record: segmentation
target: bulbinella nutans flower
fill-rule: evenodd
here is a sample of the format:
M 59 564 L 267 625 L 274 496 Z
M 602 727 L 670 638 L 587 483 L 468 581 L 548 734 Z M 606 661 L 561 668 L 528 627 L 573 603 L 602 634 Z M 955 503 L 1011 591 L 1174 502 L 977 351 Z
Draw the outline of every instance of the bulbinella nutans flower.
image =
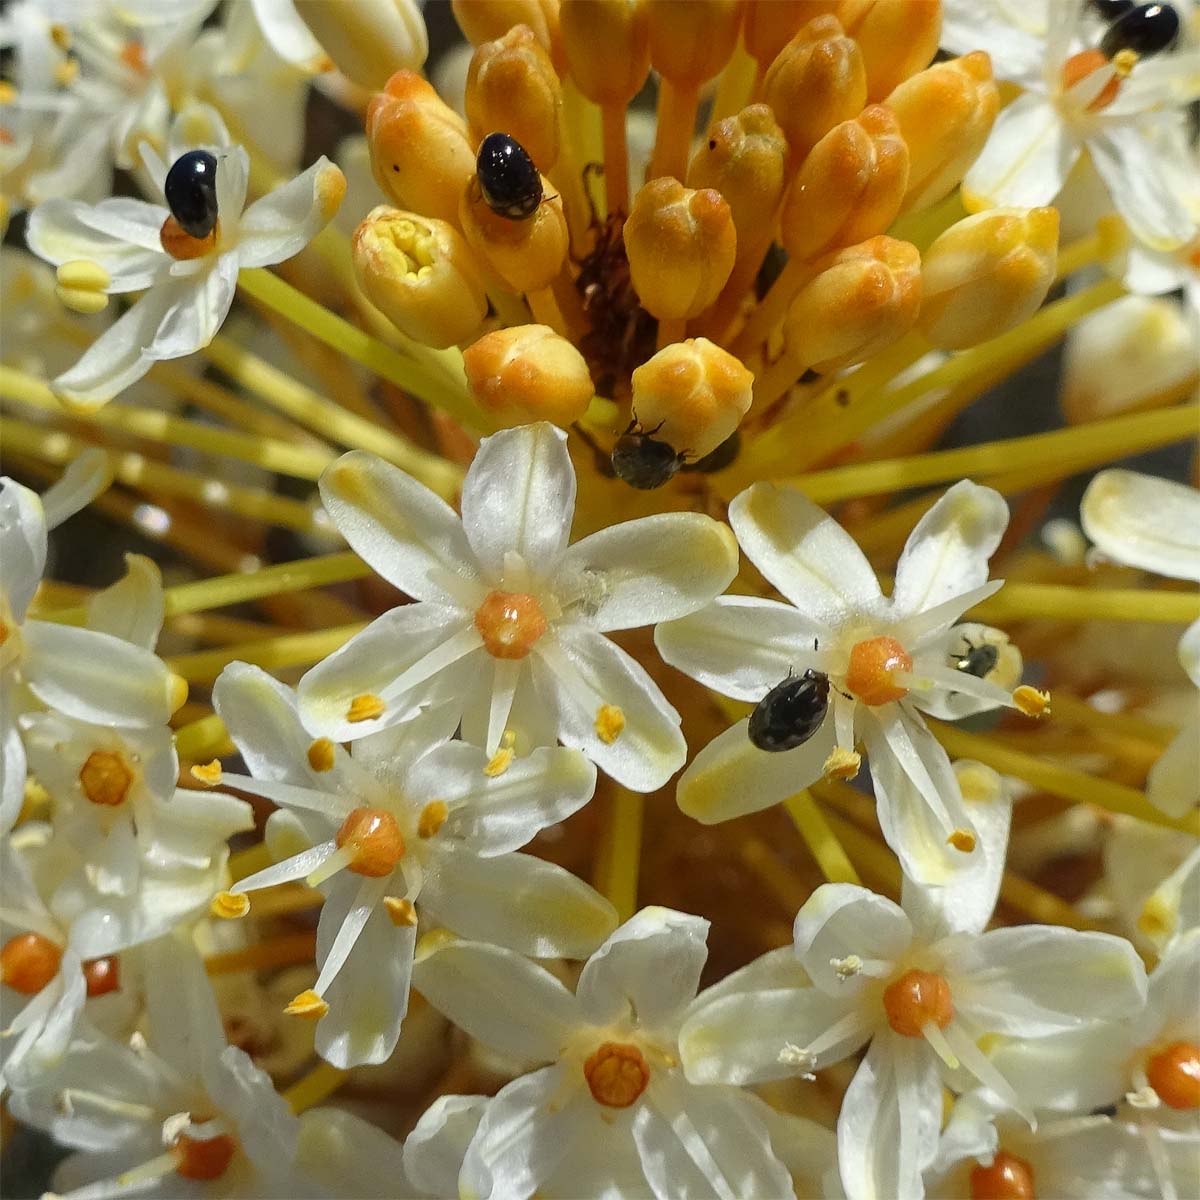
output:
M 1200 467 L 1200 154 L 1200 17 L 1192 0 L 341 0 L 149 0 L 63 5 L 13 0 L 0 15 L 0 1163 L 14 1193 L 108 1200 L 121 1196 L 829 1200 L 1179 1200 L 1200 1195 Z

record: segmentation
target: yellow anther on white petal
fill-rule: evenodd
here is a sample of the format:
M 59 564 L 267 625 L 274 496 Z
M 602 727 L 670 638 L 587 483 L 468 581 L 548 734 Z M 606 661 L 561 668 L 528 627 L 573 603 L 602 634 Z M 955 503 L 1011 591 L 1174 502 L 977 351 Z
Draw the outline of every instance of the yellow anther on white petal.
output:
M 284 1014 L 312 1019 L 318 1019 L 324 1016 L 329 1010 L 329 1005 L 314 989 L 306 989 L 295 996 L 284 1008 Z
M 1027 685 L 1022 685 L 1013 691 L 1013 701 L 1018 710 L 1030 717 L 1039 718 L 1049 715 L 1051 710 L 1051 699 L 1049 691 L 1042 691 Z
M 101 265 L 91 260 L 82 259 L 65 262 L 58 267 L 56 274 L 58 283 L 64 288 L 103 292 L 111 285 L 111 277 Z
M 18 94 L 17 90 L 8 80 L 0 80 L 0 103 L 5 105 L 14 103 Z
M 417 925 L 417 916 L 414 904 L 409 899 L 392 896 L 384 896 L 383 904 L 393 924 L 399 927 L 410 927 Z
M 58 284 L 55 290 L 57 298 L 66 308 L 84 315 L 92 315 L 102 311 L 107 307 L 109 300 L 108 295 L 102 291 L 96 291 L 80 288 L 69 288 Z
M 54 76 L 56 83 L 65 87 L 71 85 L 78 77 L 80 68 L 78 59 L 68 59 L 60 62 L 54 67 Z
M 597 712 L 595 722 L 595 730 L 601 741 L 608 745 L 615 743 L 622 733 L 627 723 L 623 711 L 619 706 L 608 704 L 602 704 Z
M 500 746 L 491 757 L 483 769 L 484 775 L 490 778 L 498 777 L 504 773 L 512 763 L 514 756 L 515 735 L 511 730 L 505 732 L 502 737 Z
M 445 822 L 449 811 L 448 806 L 444 801 L 436 800 L 425 805 L 420 815 L 417 828 L 418 834 L 421 838 L 429 838 L 435 835 Z
M 822 769 L 823 777 L 828 780 L 849 780 L 856 777 L 861 767 L 861 756 L 855 751 L 836 746 L 825 761 Z
M 250 911 L 250 899 L 246 894 L 227 891 L 221 891 L 212 899 L 210 906 L 210 912 L 212 916 L 222 919 L 231 920 L 243 917 Z
M 955 829 L 947 839 L 947 844 L 959 851 L 965 853 L 971 853 L 976 847 L 976 836 L 968 830 L 960 829 Z
M 191 776 L 206 786 L 211 787 L 218 785 L 222 779 L 222 769 L 219 760 L 214 759 L 206 764 L 195 764 L 191 766 L 190 771 Z
M 63 52 L 69 51 L 72 41 L 71 32 L 68 26 L 61 23 L 53 23 L 49 29 L 49 36 L 56 47 Z
M 307 751 L 307 760 L 313 771 L 324 772 L 331 770 L 334 765 L 334 744 L 330 739 L 322 737 L 313 741 Z
M 347 710 L 346 719 L 353 723 L 376 719 L 384 713 L 386 706 L 381 698 L 372 694 L 362 694 L 353 698 Z

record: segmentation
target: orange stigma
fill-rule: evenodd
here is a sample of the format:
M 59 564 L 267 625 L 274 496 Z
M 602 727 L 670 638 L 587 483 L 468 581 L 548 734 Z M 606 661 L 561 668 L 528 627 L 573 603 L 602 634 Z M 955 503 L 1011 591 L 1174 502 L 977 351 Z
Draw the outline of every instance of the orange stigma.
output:
M 84 794 L 90 802 L 104 806 L 118 806 L 126 800 L 133 778 L 132 772 L 119 752 L 108 750 L 96 750 L 89 755 L 79 773 L 79 782 Z
M 633 1104 L 645 1090 L 650 1078 L 649 1069 L 640 1050 L 632 1045 L 605 1041 L 584 1063 L 583 1072 L 593 1098 L 599 1103 L 608 1107 L 625 1108 Z
M 41 991 L 58 973 L 63 951 L 61 947 L 43 935 L 32 931 L 16 936 L 7 941 L 0 950 L 0 982 L 23 995 L 33 995 Z
M 942 1029 L 946 1028 L 953 1016 L 954 1010 L 948 981 L 940 975 L 914 969 L 908 971 L 888 986 L 883 993 L 883 1002 L 889 1025 L 896 1032 L 909 1037 L 922 1037 L 925 1026 L 931 1023 Z
M 208 1140 L 199 1140 L 181 1133 L 172 1144 L 171 1151 L 176 1163 L 175 1171 L 185 1178 L 197 1180 L 213 1180 L 222 1176 L 230 1164 L 237 1145 L 235 1139 L 227 1134 L 220 1134 Z
M 405 843 L 394 816 L 382 808 L 358 807 L 349 814 L 336 835 L 336 842 L 339 848 L 349 846 L 355 854 L 347 869 L 362 875 L 373 877 L 384 877 L 391 873 L 405 853 Z
M 217 245 L 219 221 L 205 238 L 196 238 L 185 232 L 173 216 L 168 216 L 160 228 L 160 242 L 165 252 L 178 261 L 186 261 L 202 257 L 212 252 Z
M 1099 49 L 1094 48 L 1081 51 L 1071 56 L 1064 64 L 1062 71 L 1062 87 L 1065 92 L 1097 70 L 1109 66 L 1109 60 Z M 1102 90 L 1087 106 L 1086 111 L 1097 112 L 1111 104 L 1119 92 L 1120 78 L 1115 73 Z
M 118 960 L 116 956 L 108 956 L 87 961 L 82 965 L 86 983 L 86 993 L 88 997 L 97 997 L 119 990 L 120 982 Z
M 876 706 L 902 699 L 909 690 L 895 683 L 891 674 L 895 671 L 911 671 L 913 663 L 911 657 L 896 639 L 886 636 L 880 636 L 857 643 L 852 648 L 845 680 L 845 687 L 866 705 Z
M 474 622 L 488 652 L 495 658 L 518 660 L 527 656 L 537 641 L 546 631 L 547 621 L 539 600 L 531 594 L 492 591 L 485 598 L 475 613 Z
M 1001 1150 L 996 1153 L 990 1166 L 977 1165 L 970 1173 L 970 1200 L 1034 1200 L 1035 1194 L 1033 1169 L 1027 1161 Z
M 1200 1045 L 1191 1042 L 1179 1041 L 1169 1045 L 1149 1059 L 1146 1065 L 1147 1080 L 1162 1102 L 1172 1109 L 1183 1110 L 1200 1108 Z

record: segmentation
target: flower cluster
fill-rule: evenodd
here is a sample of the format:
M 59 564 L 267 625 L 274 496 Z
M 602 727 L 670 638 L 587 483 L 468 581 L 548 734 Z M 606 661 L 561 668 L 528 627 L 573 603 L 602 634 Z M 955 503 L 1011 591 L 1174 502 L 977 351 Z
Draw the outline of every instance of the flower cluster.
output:
M 49 1137 L 66 1153 L 50 1181 L 57 1196 L 632 1198 L 1144 1198 L 1200 1195 L 1200 493 L 1176 462 L 1113 465 L 1194 438 L 1200 317 L 1200 168 L 1189 109 L 1200 96 L 1200 26 L 1194 6 L 1062 0 L 453 0 L 463 43 L 440 52 L 416 0 L 15 0 L 0 17 L 0 293 L 2 297 L 0 537 L 0 1092 L 16 1139 Z M 994 388 L 1065 336 L 1061 423 Z M 1038 432 L 980 441 L 1018 408 Z M 360 132 L 313 154 L 332 113 Z

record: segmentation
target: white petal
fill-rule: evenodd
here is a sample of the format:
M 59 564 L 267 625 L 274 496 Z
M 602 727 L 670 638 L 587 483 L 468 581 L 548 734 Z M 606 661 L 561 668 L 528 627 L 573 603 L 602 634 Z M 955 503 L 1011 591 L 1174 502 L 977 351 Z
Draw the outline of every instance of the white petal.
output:
M 637 792 L 656 791 L 684 764 L 687 748 L 680 729 L 680 717 L 641 665 L 607 638 L 586 626 L 561 623 L 550 637 L 543 638 L 535 647 L 535 684 L 546 702 L 556 705 L 558 734 L 562 743 L 580 750 L 618 783 Z M 603 706 L 620 708 L 625 723 L 614 739 L 604 740 L 597 726 Z
M 251 204 L 244 214 L 239 226 L 238 259 L 241 267 L 261 267 L 281 262 L 299 253 L 334 216 L 345 193 L 345 176 L 324 155 L 298 177 Z
M 31 620 L 25 623 L 23 634 L 26 643 L 25 680 L 40 700 L 66 714 L 92 723 L 143 726 L 164 723 L 173 711 L 171 678 L 163 662 L 145 649 L 92 630 Z
M 1029 1109 L 1074 1113 L 1085 1112 L 1119 1101 L 1130 1088 L 1128 1061 L 1137 1051 L 1126 1027 L 1102 1021 L 1080 1029 L 1061 1032 L 1052 1037 L 1015 1039 L 1002 1043 L 991 1056 L 992 1063 Z
M 440 848 L 427 874 L 421 895 L 422 905 L 437 922 L 470 939 L 494 943 L 532 957 L 582 959 L 592 952 L 616 927 L 618 920 L 614 907 L 592 887 L 563 868 L 530 855 L 512 853 L 484 859 L 465 849 L 448 846 Z
M 695 611 L 722 592 L 737 574 L 738 547 L 728 527 L 700 513 L 661 513 L 602 529 L 571 546 L 560 561 L 559 578 L 565 582 L 579 575 L 584 596 L 583 607 L 590 623 L 600 631 L 623 629 L 677 619 Z
M 828 515 L 799 492 L 767 483 L 756 483 L 738 495 L 729 506 L 729 519 L 742 549 L 760 571 L 780 592 L 810 619 L 829 629 L 877 607 L 881 595 L 875 574 L 855 541 Z
M 4 590 L 14 620 L 21 621 L 44 572 L 47 550 L 47 524 L 42 503 L 37 493 L 5 476 L 0 491 L 0 555 L 5 565 Z
M 412 982 L 426 999 L 453 1022 L 490 1047 L 523 1060 L 546 1062 L 555 1060 L 579 1023 L 581 1012 L 574 996 L 549 972 L 510 950 L 436 935 L 434 942 L 419 944 Z
M 294 0 L 250 0 L 263 36 L 273 51 L 286 61 L 303 69 L 315 69 L 317 63 L 322 57 L 322 49 L 297 12 Z
M 474 580 L 473 557 L 458 517 L 445 501 L 394 466 L 364 451 L 353 451 L 342 456 L 323 473 L 320 483 L 322 502 L 342 536 L 380 575 L 412 598 L 448 604 L 457 602 L 446 584 L 456 577 Z
M 847 998 L 870 984 L 870 976 L 863 974 L 843 978 L 833 964 L 856 954 L 860 959 L 890 963 L 899 960 L 911 944 L 913 934 L 911 924 L 906 914 L 893 902 L 858 886 L 847 884 L 822 884 L 811 896 L 797 914 L 794 930 L 796 950 L 802 964 L 816 986 L 831 996 Z
M 112 474 L 107 455 L 97 446 L 82 451 L 67 467 L 63 474 L 41 497 L 46 528 L 53 529 L 84 508 L 112 484 Z
M 255 1064 L 245 1052 L 234 1046 L 225 1046 L 216 1057 L 205 1061 L 203 1075 L 205 1084 L 214 1104 L 226 1119 L 232 1120 L 241 1149 L 259 1170 L 269 1174 L 292 1162 L 296 1153 L 300 1124 L 281 1095 L 277 1093 L 269 1075 Z
M 960 56 L 985 46 L 992 61 L 997 78 L 1033 82 L 1039 80 L 1045 51 L 1045 23 L 1037 21 L 1038 5 L 1032 4 L 1010 9 L 999 4 L 982 4 L 974 0 L 948 0 L 944 3 L 940 46 Z
M 825 631 L 792 605 L 756 597 L 725 595 L 689 616 L 659 625 L 655 631 L 655 645 L 665 661 L 706 686 L 735 699 L 756 702 L 791 673 L 801 673 Z
M 1056 197 L 1080 153 L 1080 145 L 1052 103 L 1043 96 L 1031 92 L 1023 95 L 1000 112 L 982 152 L 963 179 L 962 188 L 972 210 L 1001 206 L 1034 207 L 1048 205 Z
M 790 943 L 765 953 L 706 988 L 698 995 L 692 1006 L 694 1011 L 725 996 L 741 995 L 767 989 L 809 987 L 810 981 L 796 955 L 794 946 Z
M 1187 1033 L 1194 1037 L 1200 1024 L 1195 999 L 1200 992 L 1200 930 L 1192 928 L 1184 931 L 1173 940 L 1150 977 L 1147 1007 L 1139 1022 L 1139 1030 L 1144 1040 L 1169 1030 Z
M 9 699 L 5 697 L 0 700 L 0 835 L 7 834 L 16 822 L 23 804 L 26 779 L 26 755 L 19 729 L 3 710 Z
M 1104 554 L 1116 561 L 1173 578 L 1200 580 L 1200 491 L 1181 483 L 1122 469 L 1108 469 L 1098 474 L 1090 483 L 1081 503 L 1080 513 L 1083 530 Z
M 296 1163 L 297 1174 L 307 1182 L 313 1180 L 325 1195 L 353 1196 L 358 1200 L 391 1200 L 398 1195 L 407 1195 L 412 1191 L 404 1168 L 403 1149 L 400 1143 L 376 1126 L 352 1113 L 334 1107 L 322 1107 L 306 1111 L 301 1117 Z
M 1038 1038 L 1076 1027 L 1092 1019 L 1115 1019 L 1133 1012 L 1144 1002 L 1147 987 L 1144 968 L 1130 943 L 1121 937 L 1048 926 L 1028 925 L 990 931 L 966 942 L 956 958 L 951 984 L 956 1006 L 983 1030 Z
M 766 808 L 805 788 L 821 777 L 824 764 L 835 745 L 834 721 L 828 718 L 808 741 L 790 751 L 770 752 L 760 750 L 748 740 L 748 719 L 737 723 L 715 738 L 697 754 L 678 782 L 677 803 L 683 812 L 704 824 L 714 824 Z
M 1154 806 L 1169 816 L 1180 818 L 1185 816 L 1200 803 L 1200 718 L 1193 717 L 1179 731 L 1152 766 L 1147 778 L 1146 789 L 1147 797 Z
M 484 574 L 493 584 L 503 581 L 506 553 L 518 553 L 536 578 L 549 578 L 568 539 L 574 511 L 576 486 L 574 469 L 566 448 L 566 433 L 547 422 L 541 422 L 501 431 L 483 440 L 466 476 L 462 494 L 463 528 Z
M 152 560 L 142 555 L 126 554 L 126 575 L 117 582 L 93 595 L 87 605 L 89 628 L 116 637 L 151 651 L 155 648 L 163 619 L 162 573 Z
M 892 598 L 894 614 L 901 618 L 920 612 L 982 585 L 988 578 L 988 561 L 998 545 L 1008 522 L 1008 507 L 1002 496 L 993 489 L 964 480 L 951 487 L 920 520 L 909 536 L 898 564 Z
M 422 1193 L 434 1196 L 453 1196 L 457 1194 L 459 1174 L 469 1145 L 474 1136 L 490 1098 L 485 1096 L 446 1095 L 438 1098 L 426 1109 L 405 1141 L 404 1150 L 405 1171 L 412 1185 Z
M 225 1037 L 213 990 L 205 974 L 203 964 L 190 939 L 172 935 L 158 940 L 145 949 L 145 991 L 147 1036 L 157 1055 L 165 1059 L 183 1081 L 197 1081 L 205 1064 L 215 1061 L 225 1046 Z
M 837 1170 L 837 1143 L 834 1131 L 811 1120 L 780 1111 L 761 1101 L 752 1093 L 746 1093 L 745 1098 L 767 1130 L 775 1153 L 791 1174 L 795 1197 L 826 1197 L 830 1200 L 841 1200 L 843 1195 Z

